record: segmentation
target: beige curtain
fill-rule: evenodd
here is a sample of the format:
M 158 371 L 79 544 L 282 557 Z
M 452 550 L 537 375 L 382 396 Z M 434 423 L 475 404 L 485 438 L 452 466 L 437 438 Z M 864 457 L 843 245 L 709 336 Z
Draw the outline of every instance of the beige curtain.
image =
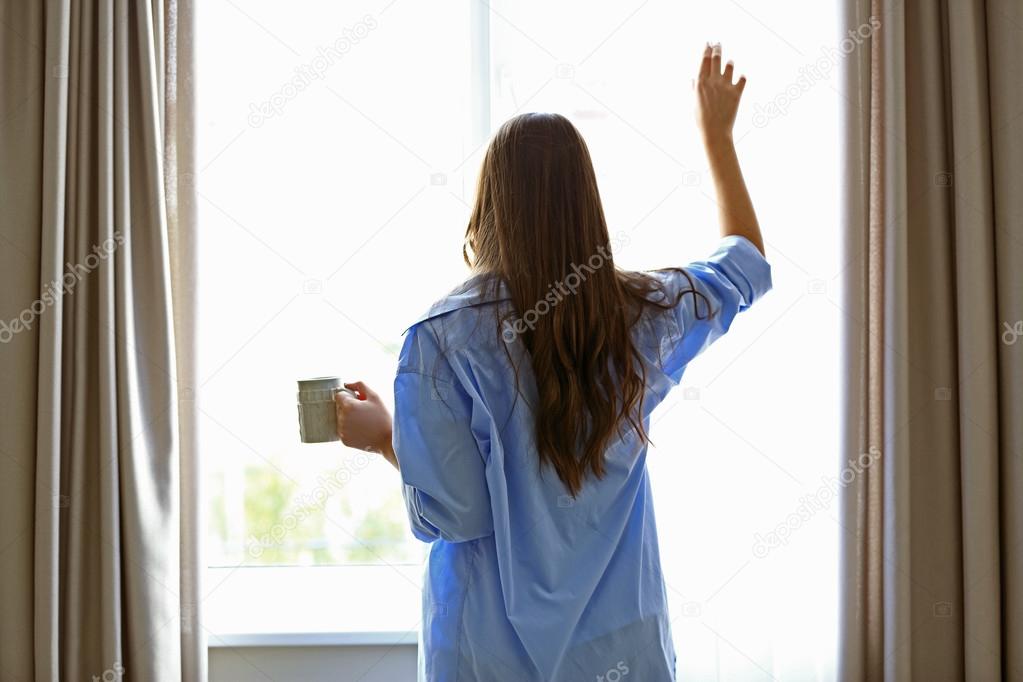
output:
M 206 666 L 199 607 L 198 502 L 193 413 L 194 206 L 193 193 L 191 0 L 0 0 L 0 186 L 3 190 L 0 232 L 0 520 L 0 677 L 4 680 L 202 680 Z
M 845 21 L 849 30 L 879 17 L 881 27 L 846 64 L 847 156 L 845 309 L 849 312 L 845 353 L 849 361 L 844 460 L 875 449 L 881 457 L 847 486 L 843 502 L 842 604 L 840 679 L 852 681 L 1023 680 L 1023 3 L 1013 0 L 845 0 Z

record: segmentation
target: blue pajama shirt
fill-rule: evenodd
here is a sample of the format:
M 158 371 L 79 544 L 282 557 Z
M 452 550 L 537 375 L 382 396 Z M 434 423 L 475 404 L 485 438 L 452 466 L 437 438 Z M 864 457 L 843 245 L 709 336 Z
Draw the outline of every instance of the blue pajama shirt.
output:
M 646 460 L 647 446 L 631 431 L 608 448 L 604 478 L 588 477 L 574 500 L 551 468 L 539 469 L 530 404 L 536 404 L 536 386 L 522 341 L 498 335 L 495 314 L 513 310 L 504 284 L 493 294 L 477 275 L 432 306 L 406 333 L 395 381 L 394 447 L 399 461 L 405 499 L 413 535 L 431 544 L 424 583 L 418 679 L 433 682 L 480 681 L 674 681 L 675 660 Z M 633 329 L 634 343 L 645 359 L 647 379 L 642 418 L 648 428 L 650 413 L 679 382 L 687 364 L 730 327 L 733 319 L 772 287 L 771 267 L 750 240 L 729 235 L 709 258 L 684 266 L 703 298 L 687 295 L 670 311 L 650 307 Z M 668 270 L 649 273 L 663 281 L 671 301 L 690 285 L 682 274 Z M 522 394 L 516 394 L 515 365 Z M 708 301 L 715 315 L 706 318 Z

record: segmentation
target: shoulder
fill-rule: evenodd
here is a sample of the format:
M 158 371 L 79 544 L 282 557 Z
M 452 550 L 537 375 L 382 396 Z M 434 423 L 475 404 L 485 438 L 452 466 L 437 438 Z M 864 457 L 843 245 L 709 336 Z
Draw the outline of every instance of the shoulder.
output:
M 468 278 L 446 294 L 435 301 L 425 312 L 413 321 L 404 331 L 408 332 L 425 323 L 435 321 L 453 312 L 510 299 L 505 283 L 498 277 L 488 274 L 479 274 Z
M 436 363 L 439 356 L 448 355 L 453 349 L 467 347 L 470 339 L 480 327 L 481 313 L 488 307 L 495 307 L 510 300 L 506 284 L 499 278 L 492 275 L 483 274 L 472 276 L 435 301 L 426 311 L 412 322 L 404 331 L 405 338 L 399 360 L 399 371 L 425 371 Z

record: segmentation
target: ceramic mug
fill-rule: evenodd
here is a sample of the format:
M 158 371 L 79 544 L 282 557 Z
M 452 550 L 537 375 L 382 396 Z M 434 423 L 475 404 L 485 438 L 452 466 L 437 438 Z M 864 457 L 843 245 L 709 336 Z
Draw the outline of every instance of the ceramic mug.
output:
M 297 407 L 301 442 L 306 443 L 321 443 L 339 440 L 337 433 L 336 411 L 334 397 L 339 392 L 346 392 L 354 397 L 356 393 L 344 387 L 341 379 L 337 377 L 319 377 L 298 381 Z

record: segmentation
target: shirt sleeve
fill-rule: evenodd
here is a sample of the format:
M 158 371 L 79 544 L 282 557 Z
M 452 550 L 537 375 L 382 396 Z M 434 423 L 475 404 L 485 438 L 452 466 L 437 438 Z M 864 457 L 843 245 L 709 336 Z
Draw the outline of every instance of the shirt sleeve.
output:
M 393 443 L 403 482 L 403 493 L 413 535 L 424 542 L 431 542 L 439 538 L 452 542 L 468 541 L 493 534 L 493 523 L 485 472 L 485 462 L 473 430 L 473 420 L 480 421 L 482 411 L 459 385 L 452 373 L 435 371 L 444 361 L 438 361 L 436 345 L 427 340 L 433 333 L 416 325 L 410 332 L 405 344 L 394 385 L 395 409 L 393 428 Z
M 745 310 L 772 288 L 771 266 L 753 243 L 744 237 L 733 235 L 722 239 L 714 253 L 705 260 L 695 261 L 682 268 L 686 274 L 675 270 L 667 270 L 656 273 L 665 283 L 665 292 L 671 301 L 681 299 L 670 315 L 675 327 L 667 341 L 662 362 L 663 370 L 675 384 L 679 382 L 687 364 L 715 341 L 727 332 L 737 314 Z

